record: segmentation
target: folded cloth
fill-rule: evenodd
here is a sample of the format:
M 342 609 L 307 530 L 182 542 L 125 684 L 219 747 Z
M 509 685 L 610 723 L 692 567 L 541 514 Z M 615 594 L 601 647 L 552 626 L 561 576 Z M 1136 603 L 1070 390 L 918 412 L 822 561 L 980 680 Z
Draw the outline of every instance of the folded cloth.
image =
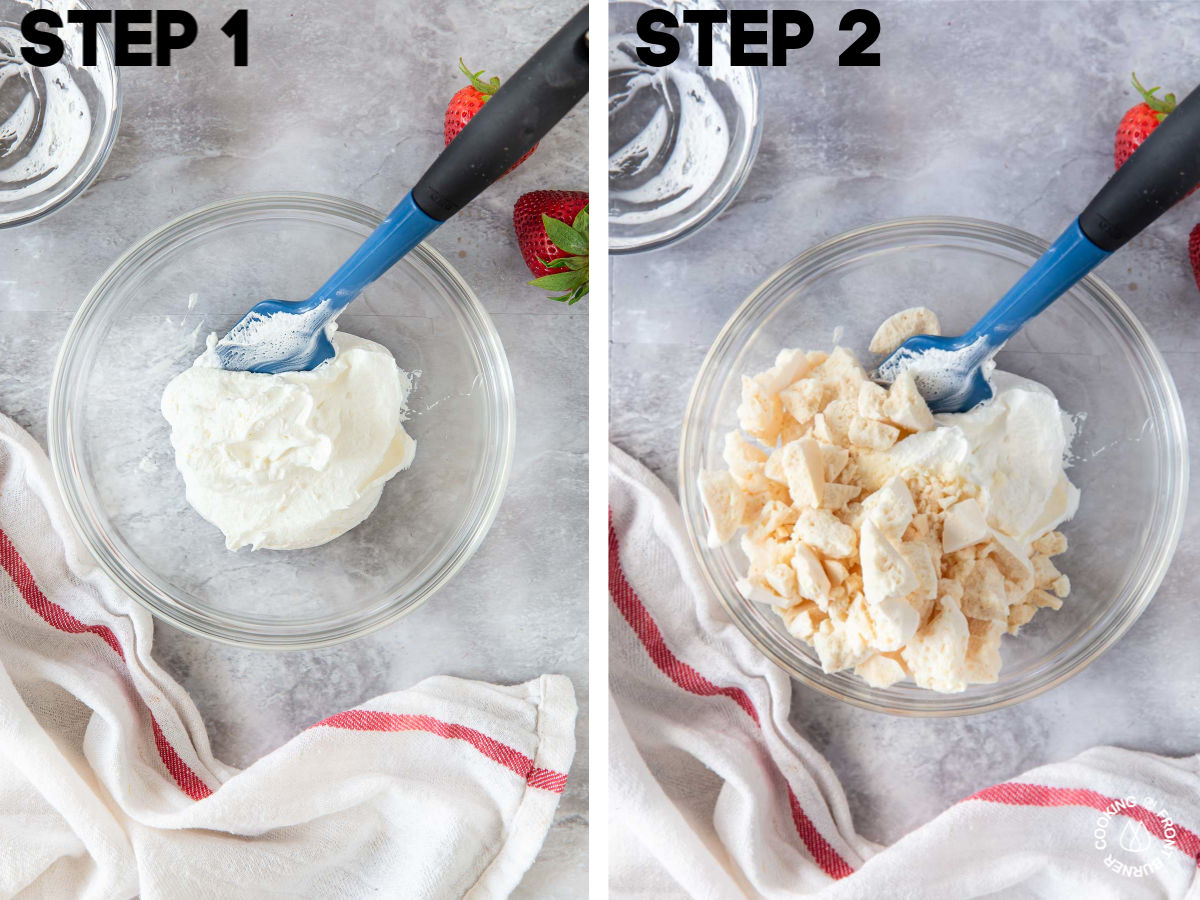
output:
M 242 771 L 213 757 L 202 721 L 188 695 L 151 658 L 152 618 L 99 571 L 73 533 L 40 448 L 10 420 L 0 416 L 0 850 L 0 896 L 63 898 L 322 897 L 494 897 L 509 894 L 536 856 L 551 823 L 574 751 L 575 704 L 571 683 L 562 676 L 545 676 L 510 688 L 440 676 L 325 719 Z
M 615 447 L 610 454 L 610 880 L 613 896 L 624 896 L 898 898 L 930 900 L 990 897 L 1103 898 L 1199 898 L 1200 757 L 1172 759 L 1112 748 L 1095 748 L 1065 763 L 1047 765 L 975 793 L 886 849 L 859 836 L 854 829 L 844 792 L 828 763 L 789 724 L 791 681 L 741 635 L 704 584 L 687 541 L 679 508 L 659 480 Z

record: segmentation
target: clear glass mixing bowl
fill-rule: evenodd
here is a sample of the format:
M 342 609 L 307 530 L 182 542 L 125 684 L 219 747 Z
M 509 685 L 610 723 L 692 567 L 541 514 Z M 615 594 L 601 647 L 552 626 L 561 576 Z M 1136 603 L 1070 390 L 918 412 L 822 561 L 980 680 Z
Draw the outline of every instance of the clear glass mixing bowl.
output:
M 407 428 L 417 442 L 416 460 L 387 484 L 377 509 L 364 523 L 327 545 L 299 551 L 227 551 L 221 533 L 188 506 L 159 404 L 166 382 L 194 361 L 210 332 L 225 333 L 259 298 L 305 299 L 383 219 L 378 212 L 346 200 L 307 194 L 250 195 L 193 211 L 151 234 L 117 260 L 90 292 L 73 321 L 58 359 L 50 405 L 50 456 L 70 516 L 100 565 L 117 583 L 162 619 L 191 632 L 228 643 L 260 647 L 315 647 L 353 638 L 392 622 L 430 597 L 472 556 L 496 515 L 508 477 L 514 444 L 513 388 L 507 360 L 491 321 L 471 289 L 439 254 L 423 244 L 382 277 L 338 318 L 341 330 L 380 342 L 415 379 Z
M 611 253 L 627 253 L 662 247 L 690 236 L 717 217 L 734 199 L 750 172 L 761 139 L 760 76 L 755 66 L 731 66 L 728 25 L 714 28 L 712 65 L 698 66 L 694 27 L 688 24 L 674 33 L 682 44 L 678 60 L 666 68 L 653 68 L 636 56 L 638 17 L 652 9 L 668 9 L 680 22 L 686 9 L 724 9 L 716 0 L 616 0 L 609 4 L 609 237 Z
M 119 71 L 114 63 L 112 42 L 103 28 L 98 29 L 96 66 L 82 67 L 82 26 L 65 23 L 69 10 L 90 8 L 79 0 L 0 0 L 0 117 L 0 228 L 30 223 L 61 208 L 85 190 L 100 172 L 111 150 L 119 129 L 122 96 Z M 55 78 L 55 69 L 30 66 L 20 56 L 19 26 L 26 13 L 42 8 L 54 10 L 63 18 L 64 26 L 59 32 L 67 48 L 63 60 L 90 119 L 90 129 L 78 149 L 78 159 L 64 172 L 55 171 L 41 178 L 29 178 L 25 169 L 44 147 L 50 146 L 48 131 L 43 140 L 37 139 L 55 116 L 47 115 L 48 77 Z M 76 119 L 73 114 L 59 121 L 59 127 L 70 129 Z
M 1071 579 L 1072 591 L 1060 611 L 1043 610 L 1016 636 L 1003 638 L 1000 680 L 956 694 L 937 694 L 906 681 L 886 689 L 872 688 L 851 672 L 824 673 L 812 648 L 789 635 L 774 611 L 744 599 L 733 584 L 747 563 L 736 542 L 711 550 L 696 478 L 702 468 L 722 468 L 722 435 L 736 427 L 741 375 L 767 369 L 780 348 L 830 349 L 835 329 L 842 329 L 840 343 L 868 362 L 866 347 L 877 325 L 890 313 L 919 304 L 935 309 L 947 334 L 963 333 L 1046 249 L 1047 243 L 1007 226 L 967 219 L 931 218 L 888 222 L 839 235 L 797 256 L 756 290 L 732 316 L 709 351 L 696 382 L 684 420 L 680 461 L 681 499 L 690 540 L 707 580 L 736 624 L 759 649 L 797 679 L 825 693 L 869 709 L 905 715 L 956 715 L 996 709 L 1031 697 L 1078 673 L 1122 636 L 1151 601 L 1168 568 L 1182 528 L 1188 481 L 1187 443 L 1181 406 L 1169 371 L 1141 325 L 1114 291 L 1091 275 L 1032 322 L 998 355 L 998 366 L 1051 387 L 1066 412 L 1082 415 L 1069 477 L 1082 491 L 1080 511 L 1064 528 L 1070 549 L 1054 561 Z M 873 298 L 878 308 L 864 315 L 862 303 L 849 307 L 850 299 Z

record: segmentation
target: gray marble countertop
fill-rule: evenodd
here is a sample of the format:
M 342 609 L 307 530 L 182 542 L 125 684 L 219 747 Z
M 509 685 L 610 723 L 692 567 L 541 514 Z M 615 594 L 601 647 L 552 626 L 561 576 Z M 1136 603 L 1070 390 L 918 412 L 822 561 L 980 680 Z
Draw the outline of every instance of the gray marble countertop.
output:
M 511 73 L 577 5 L 574 1 L 481 3 L 476 0 L 374 0 L 344 6 L 308 0 L 256 0 L 250 7 L 250 66 L 234 69 L 231 43 L 218 30 L 234 7 L 211 0 L 193 0 L 187 7 L 201 23 L 197 45 L 175 54 L 171 68 L 129 67 L 123 73 L 124 108 L 120 134 L 105 169 L 86 193 L 49 219 L 0 234 L 0 408 L 44 443 L 49 385 L 56 354 L 72 315 L 91 286 L 120 253 L 151 230 L 200 205 L 250 192 L 296 190 L 334 194 L 386 210 L 395 204 L 442 147 L 442 115 L 450 96 L 463 84 L 457 58 L 495 74 Z M 268 653 L 227 648 L 158 624 L 154 657 L 190 691 L 207 723 L 217 757 L 243 767 L 327 715 L 438 673 L 511 684 L 551 671 L 570 676 L 580 704 L 576 757 L 554 827 L 517 895 L 575 897 L 587 891 L 587 596 L 585 543 L 587 499 L 587 303 L 567 309 L 524 285 L 529 278 L 512 238 L 511 210 L 519 194 L 539 188 L 587 189 L 585 103 L 548 137 L 534 156 L 429 239 L 475 289 L 495 321 L 511 363 L 517 398 L 517 448 L 511 483 L 495 524 L 477 554 L 438 596 L 396 625 L 358 641 L 312 652 Z
M 740 196 L 718 220 L 681 245 L 613 260 L 611 324 L 611 438 L 675 487 L 679 430 L 691 385 L 711 341 L 740 302 L 774 270 L 807 247 L 847 229 L 888 219 L 926 214 L 969 216 L 1006 223 L 1051 239 L 1074 217 L 1112 170 L 1113 133 L 1118 119 L 1136 100 L 1128 76 L 1136 70 L 1146 85 L 1167 83 L 1182 96 L 1200 80 L 1200 7 L 1193 3 L 871 3 L 882 22 L 880 68 L 839 68 L 835 62 L 847 39 L 836 27 L 848 4 L 808 3 L 817 35 L 787 68 L 763 70 L 763 145 Z M 977 716 L 945 720 L 902 719 L 863 711 L 796 685 L 791 722 L 828 757 L 846 787 L 858 830 L 873 841 L 892 842 L 966 794 L 1040 764 L 1063 759 L 1100 743 L 1178 756 L 1200 752 L 1200 655 L 1196 651 L 1194 580 L 1200 572 L 1200 492 L 1192 492 L 1182 544 L 1156 600 L 1116 647 L 1066 684 L 1014 708 Z M 1200 294 L 1188 268 L 1187 234 L 1200 219 L 1200 200 L 1194 198 L 1171 211 L 1098 272 L 1134 309 L 1169 362 L 1189 420 L 1200 413 L 1200 376 L 1193 367 L 1200 347 Z M 872 318 L 872 297 L 845 312 Z

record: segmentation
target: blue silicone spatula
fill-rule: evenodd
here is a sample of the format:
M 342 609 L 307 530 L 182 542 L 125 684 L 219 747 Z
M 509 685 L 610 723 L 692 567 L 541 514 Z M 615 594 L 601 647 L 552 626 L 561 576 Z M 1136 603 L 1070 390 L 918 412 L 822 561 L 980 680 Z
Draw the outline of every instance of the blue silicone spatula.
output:
M 443 223 L 504 174 L 587 93 L 588 57 L 588 9 L 586 5 L 503 85 L 444 150 L 407 195 L 345 263 L 309 299 L 297 302 L 271 299 L 258 302 L 214 347 L 222 368 L 271 374 L 308 370 L 333 357 L 334 351 L 325 327 L 365 289 Z
M 1077 219 L 1055 241 L 1020 280 L 964 335 L 953 337 L 922 335 L 911 337 L 880 364 L 873 377 L 888 385 L 909 369 L 920 391 L 933 412 L 965 412 L 993 395 L 985 374 L 988 362 L 1017 331 L 1200 183 L 1200 88 L 1196 88 L 1172 111 L 1103 187 Z

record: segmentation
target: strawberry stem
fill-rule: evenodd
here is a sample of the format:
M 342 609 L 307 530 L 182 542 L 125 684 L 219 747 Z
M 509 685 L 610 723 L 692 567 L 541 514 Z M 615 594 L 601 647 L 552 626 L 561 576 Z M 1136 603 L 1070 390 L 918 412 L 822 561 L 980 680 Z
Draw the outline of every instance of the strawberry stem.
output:
M 462 58 L 460 56 L 460 71 L 467 77 L 470 84 L 486 98 L 494 94 L 500 88 L 500 79 L 494 76 L 485 82 L 481 77 L 485 70 L 480 70 L 477 72 L 470 71 L 466 66 Z
M 1144 87 L 1137 78 L 1136 73 L 1132 73 L 1132 84 L 1142 97 L 1144 102 L 1156 115 L 1159 122 L 1163 121 L 1168 114 L 1174 111 L 1177 102 L 1174 93 L 1169 93 L 1160 98 L 1154 95 L 1160 89 L 1159 85 L 1149 89 Z

